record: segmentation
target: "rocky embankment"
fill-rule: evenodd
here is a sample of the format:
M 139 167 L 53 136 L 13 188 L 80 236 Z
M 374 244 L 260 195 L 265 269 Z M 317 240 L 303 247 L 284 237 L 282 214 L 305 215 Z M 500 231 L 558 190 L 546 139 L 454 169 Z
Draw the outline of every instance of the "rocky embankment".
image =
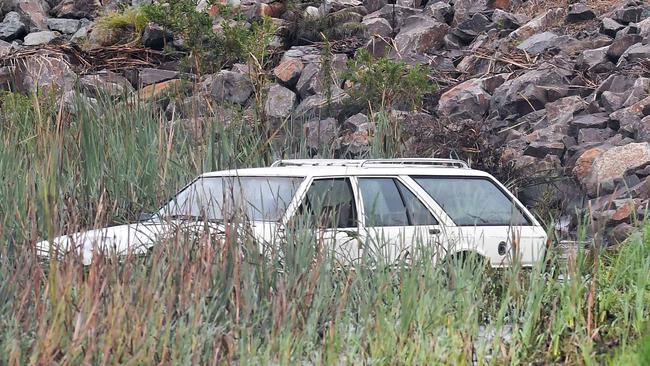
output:
M 408 144 L 421 147 L 439 136 L 458 134 L 471 127 L 482 142 L 481 151 L 447 148 L 463 157 L 473 153 L 495 156 L 493 167 L 514 172 L 522 196 L 528 204 L 553 206 L 563 213 L 557 228 L 570 231 L 576 224 L 576 210 L 589 213 L 599 231 L 605 229 L 609 241 L 624 238 L 637 220 L 644 218 L 650 197 L 650 4 L 641 0 L 565 2 L 527 0 L 395 0 L 327 0 L 313 4 L 264 0 L 227 0 L 252 23 L 264 15 L 272 17 L 278 32 L 272 43 L 277 59 L 269 69 L 262 102 L 267 122 L 274 126 L 290 120 L 303 126 L 309 146 L 316 148 L 323 143 L 337 146 L 342 156 L 361 156 L 369 150 L 369 137 L 374 132 L 372 112 L 350 98 L 349 89 L 355 87 L 345 78 L 348 61 L 362 48 L 374 56 L 427 67 L 431 80 L 441 87 L 425 99 L 421 111 L 400 111 L 398 106 L 386 106 L 411 135 Z M 96 16 L 127 5 L 138 6 L 148 1 L 51 0 L 6 0 L 0 15 L 0 56 L 5 61 L 0 69 L 0 88 L 26 93 L 51 86 L 68 96 L 79 88 L 90 105 L 102 94 L 117 99 L 132 94 L 149 101 L 162 90 L 182 85 L 181 79 L 196 81 L 196 86 L 182 99 L 156 101 L 168 119 L 200 121 L 204 114 L 234 104 L 251 111 L 256 92 L 247 65 L 236 64 L 208 76 L 179 71 L 178 62 L 165 62 L 164 56 L 126 67 L 90 67 L 64 52 L 80 45 L 97 53 L 110 53 L 94 33 Z M 183 49 L 184 39 L 151 22 L 141 32 L 139 53 L 166 48 Z M 329 73 L 324 71 L 323 44 L 305 35 L 310 29 L 295 29 L 296 19 L 325 20 L 330 28 L 345 29 L 330 39 Z M 213 12 L 213 31 L 222 31 L 223 17 Z M 214 8 L 201 0 L 196 9 L 209 12 Z M 143 58 L 127 51 L 122 57 Z M 65 105 L 74 114 L 74 102 Z

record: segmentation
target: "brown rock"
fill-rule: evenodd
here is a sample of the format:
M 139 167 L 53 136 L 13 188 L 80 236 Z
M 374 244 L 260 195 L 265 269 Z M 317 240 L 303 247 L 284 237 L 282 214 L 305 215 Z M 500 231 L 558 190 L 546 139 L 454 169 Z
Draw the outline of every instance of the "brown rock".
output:
M 286 10 L 286 6 L 281 2 L 273 2 L 275 3 L 268 4 L 260 3 L 260 15 L 264 16 L 268 16 L 272 18 L 280 18 Z
M 182 88 L 182 81 L 179 79 L 174 79 L 155 84 L 149 85 L 140 89 L 138 92 L 139 99 L 145 101 L 150 101 L 162 96 L 167 93 L 174 93 L 178 91 Z
M 611 223 L 618 224 L 626 222 L 630 222 L 632 218 L 636 211 L 636 205 L 634 200 L 629 200 L 617 207 L 614 213 L 611 217 Z
M 507 10 L 510 9 L 511 4 L 511 0 L 488 0 L 488 7 L 495 9 Z
M 577 160 L 572 172 L 575 177 L 580 181 L 583 181 L 589 173 L 595 159 L 603 153 L 604 149 L 600 148 L 593 148 L 584 152 Z
M 291 87 L 295 86 L 295 85 L 299 79 L 301 74 L 304 67 L 303 63 L 299 60 L 295 59 L 289 59 L 280 63 L 273 71 L 274 75 L 280 82 L 286 86 Z
M 637 230 L 634 226 L 627 223 L 621 223 L 612 229 L 608 238 L 615 243 L 619 243 L 623 242 L 633 234 Z

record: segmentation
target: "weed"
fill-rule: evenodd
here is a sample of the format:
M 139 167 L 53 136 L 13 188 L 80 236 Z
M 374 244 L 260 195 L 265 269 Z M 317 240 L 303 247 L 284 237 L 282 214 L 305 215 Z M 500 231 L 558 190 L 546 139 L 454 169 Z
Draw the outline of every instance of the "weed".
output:
M 303 136 L 289 136 L 273 145 L 254 128 L 258 123 L 240 119 L 225 127 L 218 114 L 206 116 L 204 143 L 196 143 L 190 133 L 158 116 L 148 104 L 102 104 L 93 112 L 81 110 L 74 116 L 58 116 L 58 108 L 47 109 L 39 98 L 2 97 L 3 109 L 15 104 L 13 124 L 0 124 L 0 350 L 0 364 L 189 364 L 537 364 L 600 364 L 608 361 L 616 350 L 629 353 L 629 364 L 643 364 L 647 352 L 648 318 L 650 314 L 650 225 L 616 250 L 577 254 L 561 261 L 551 249 L 545 262 L 530 270 L 514 267 L 491 272 L 462 261 L 451 261 L 447 269 L 432 264 L 436 249 L 415 241 L 410 260 L 392 265 L 382 257 L 382 243 L 359 243 L 366 254 L 359 263 L 339 263 L 320 237 L 302 223 L 289 227 L 276 241 L 260 243 L 248 235 L 246 225 L 233 221 L 222 238 L 209 235 L 190 236 L 181 229 L 156 244 L 146 258 L 133 255 L 119 258 L 97 249 L 91 266 L 83 267 L 74 252 L 51 261 L 45 269 L 35 256 L 35 241 L 59 234 L 133 220 L 140 211 L 153 211 L 196 174 L 209 170 L 266 165 L 276 157 L 306 156 Z M 389 156 L 396 152 L 377 150 L 374 156 Z M 448 286 L 449 274 L 453 274 L 454 285 Z

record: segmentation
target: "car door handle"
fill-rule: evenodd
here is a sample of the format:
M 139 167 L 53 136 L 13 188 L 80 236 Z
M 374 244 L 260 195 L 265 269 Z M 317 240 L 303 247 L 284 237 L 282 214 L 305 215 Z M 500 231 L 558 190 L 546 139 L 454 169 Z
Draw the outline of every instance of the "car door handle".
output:
M 441 233 L 440 229 L 436 228 L 430 228 L 429 230 L 429 234 L 432 235 L 439 235 Z

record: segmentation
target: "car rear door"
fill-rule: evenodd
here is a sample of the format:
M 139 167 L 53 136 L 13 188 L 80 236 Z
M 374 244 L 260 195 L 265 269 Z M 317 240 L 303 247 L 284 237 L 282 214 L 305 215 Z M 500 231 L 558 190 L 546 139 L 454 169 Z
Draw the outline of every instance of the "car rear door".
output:
M 369 259 L 385 264 L 395 264 L 402 260 L 409 261 L 422 255 L 430 256 L 438 251 L 443 228 L 430 209 L 407 184 L 398 177 L 394 176 L 360 176 L 355 178 L 363 214 L 361 218 L 363 240 L 362 255 Z

